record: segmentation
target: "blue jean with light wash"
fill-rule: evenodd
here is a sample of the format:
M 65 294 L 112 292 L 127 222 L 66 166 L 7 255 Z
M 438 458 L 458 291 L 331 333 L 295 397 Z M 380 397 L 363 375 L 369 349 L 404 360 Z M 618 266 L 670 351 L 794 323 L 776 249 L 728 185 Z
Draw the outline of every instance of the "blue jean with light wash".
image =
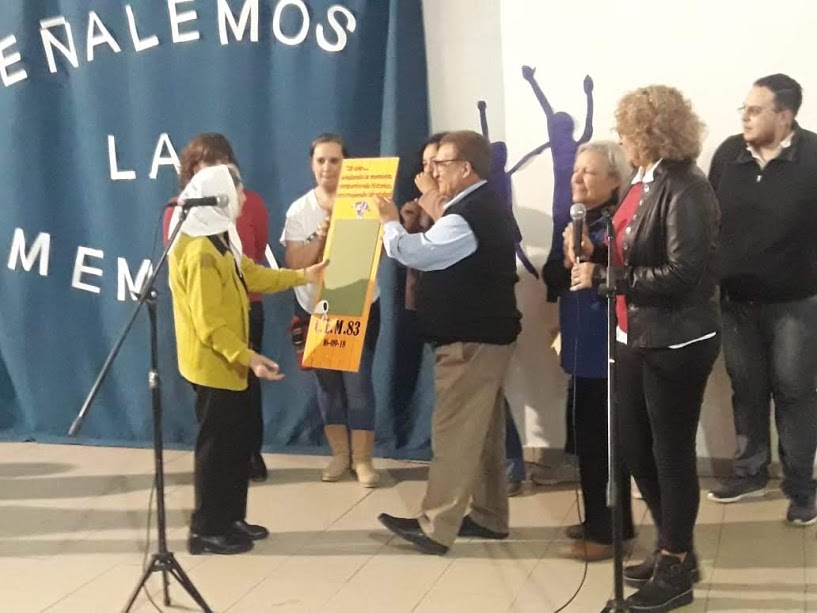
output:
M 506 467 L 508 480 L 520 482 L 525 480 L 526 476 L 525 464 L 523 456 L 523 450 L 519 433 L 514 421 L 507 398 L 505 401 L 506 433 Z
M 343 425 L 352 430 L 374 430 L 375 399 L 372 378 L 373 359 L 380 326 L 380 310 L 379 301 L 371 305 L 367 330 L 360 365 L 358 372 L 350 372 L 322 369 L 314 369 L 317 385 L 317 401 L 324 425 Z
M 726 367 L 732 384 L 732 400 L 737 446 L 733 470 L 736 477 L 765 484 L 769 477 L 768 469 L 771 460 L 770 403 L 774 402 L 779 444 L 779 454 L 783 471 L 782 489 L 786 496 L 805 506 L 813 504 L 817 483 L 814 478 L 814 463 L 817 450 L 817 295 L 803 300 L 768 304 L 732 301 L 726 298 L 722 301 L 723 331 L 723 347 Z

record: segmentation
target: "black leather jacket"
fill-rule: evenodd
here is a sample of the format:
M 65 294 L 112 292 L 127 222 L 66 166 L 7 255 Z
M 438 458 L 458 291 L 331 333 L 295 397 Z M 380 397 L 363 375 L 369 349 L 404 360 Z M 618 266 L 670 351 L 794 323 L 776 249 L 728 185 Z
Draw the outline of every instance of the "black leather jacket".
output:
M 656 168 L 653 182 L 646 185 L 634 219 L 628 226 L 629 232 L 623 241 L 624 267 L 614 269 L 617 293 L 626 295 L 628 305 L 628 346 L 644 348 L 661 348 L 690 341 L 710 333 L 720 331 L 720 314 L 713 260 L 718 242 L 720 214 L 716 197 L 704 173 L 692 162 L 665 161 Z M 596 263 L 607 264 L 607 246 L 597 245 L 592 258 Z M 606 273 L 605 267 L 598 267 L 594 275 L 594 283 L 602 282 Z

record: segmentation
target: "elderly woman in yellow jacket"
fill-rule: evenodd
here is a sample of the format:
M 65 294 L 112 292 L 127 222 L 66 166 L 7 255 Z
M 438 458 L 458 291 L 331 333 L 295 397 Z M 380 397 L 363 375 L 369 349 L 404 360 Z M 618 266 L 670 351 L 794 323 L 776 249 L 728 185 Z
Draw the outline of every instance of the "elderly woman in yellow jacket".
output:
M 179 199 L 227 194 L 227 207 L 192 207 L 171 249 L 169 260 L 169 279 L 172 292 L 179 367 L 182 376 L 192 384 L 196 393 L 196 410 L 200 425 L 195 450 L 195 506 L 191 520 L 188 548 L 190 553 L 236 554 L 252 550 L 253 542 L 269 535 L 265 527 L 246 523 L 251 410 L 248 403 L 247 380 L 250 369 L 259 379 L 278 380 L 284 377 L 274 361 L 251 350 L 248 345 L 249 323 L 248 291 L 274 293 L 307 283 L 316 283 L 326 262 L 297 271 L 267 269 L 244 257 L 235 224 L 244 202 L 243 188 L 237 169 L 220 165 L 202 169 L 191 180 Z M 178 208 L 170 224 L 170 235 L 181 218 Z

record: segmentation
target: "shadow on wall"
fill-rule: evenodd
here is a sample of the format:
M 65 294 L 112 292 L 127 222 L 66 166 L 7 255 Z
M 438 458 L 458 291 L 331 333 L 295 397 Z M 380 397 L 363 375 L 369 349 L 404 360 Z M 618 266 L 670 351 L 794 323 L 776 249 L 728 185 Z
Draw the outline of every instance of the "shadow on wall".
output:
M 546 291 L 536 271 L 547 261 L 562 257 L 561 240 L 557 241 L 569 219 L 569 210 L 572 200 L 570 181 L 578 147 L 591 139 L 593 132 L 593 78 L 585 76 L 583 86 L 587 100 L 583 131 L 577 140 L 574 134 L 576 123 L 569 113 L 555 111 L 535 77 L 535 68 L 522 66 L 522 77 L 530 86 L 545 115 L 548 134 L 546 142 L 521 157 L 507 173 L 504 169 L 508 157 L 503 143 L 491 144 L 495 164 L 499 162 L 495 181 L 501 184 L 499 193 L 513 207 L 511 178 L 514 173 L 523 171 L 531 160 L 547 150 L 551 151 L 554 186 L 552 197 L 543 196 L 536 208 L 515 207 L 515 216 L 521 228 L 536 229 L 523 234 L 525 250 L 519 245 L 517 251 L 519 262 L 529 275 L 520 270 L 520 282 L 517 288 L 518 309 L 523 313 L 522 330 L 506 381 L 506 392 L 525 444 L 560 449 L 565 443 L 565 402 L 567 379 L 561 368 L 558 357 L 550 346 L 558 324 L 557 303 L 547 301 Z M 489 136 L 484 102 L 479 102 L 483 135 Z M 535 264 L 529 260 L 526 251 L 530 254 L 547 254 L 546 258 L 538 258 Z
M 517 287 L 517 300 L 519 309 L 523 314 L 522 329 L 506 380 L 506 392 L 520 432 L 524 432 L 523 443 L 527 446 L 541 446 L 559 449 L 563 447 L 565 435 L 565 421 L 564 410 L 567 379 L 560 366 L 558 357 L 550 347 L 552 340 L 552 332 L 558 325 L 558 311 L 556 303 L 547 303 L 543 284 L 532 276 L 523 276 Z

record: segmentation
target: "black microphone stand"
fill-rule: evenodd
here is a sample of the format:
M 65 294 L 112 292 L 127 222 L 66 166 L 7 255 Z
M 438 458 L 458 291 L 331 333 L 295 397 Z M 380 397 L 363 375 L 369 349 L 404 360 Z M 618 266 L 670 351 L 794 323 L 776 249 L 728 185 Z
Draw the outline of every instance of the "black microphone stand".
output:
M 614 581 L 614 596 L 607 604 L 602 613 L 626 612 L 630 611 L 625 602 L 623 586 L 623 541 L 621 488 L 625 486 L 621 481 L 617 410 L 615 403 L 615 376 L 616 332 L 617 323 L 616 312 L 616 285 L 614 275 L 614 266 L 615 232 L 612 213 L 608 210 L 603 213 L 606 223 L 606 232 L 608 248 L 608 258 L 605 282 L 599 288 L 599 293 L 607 299 L 608 320 L 607 365 L 608 466 L 607 506 L 611 510 Z
M 123 611 L 130 611 L 139 593 L 153 572 L 162 572 L 164 602 L 165 606 L 170 606 L 168 572 L 172 575 L 205 613 L 213 612 L 167 546 L 164 480 L 161 388 L 158 367 L 158 356 L 156 302 L 157 294 L 154 284 L 167 259 L 169 251 L 189 212 L 189 207 L 182 206 L 179 220 L 165 249 L 152 273 L 144 283 L 131 316 L 107 357 L 89 393 L 68 432 L 69 436 L 76 436 L 110 368 L 117 356 L 143 304 L 147 303 L 150 328 L 150 370 L 148 376 L 148 385 L 151 391 L 153 422 L 154 475 L 156 490 L 158 550 L 153 555 Z

